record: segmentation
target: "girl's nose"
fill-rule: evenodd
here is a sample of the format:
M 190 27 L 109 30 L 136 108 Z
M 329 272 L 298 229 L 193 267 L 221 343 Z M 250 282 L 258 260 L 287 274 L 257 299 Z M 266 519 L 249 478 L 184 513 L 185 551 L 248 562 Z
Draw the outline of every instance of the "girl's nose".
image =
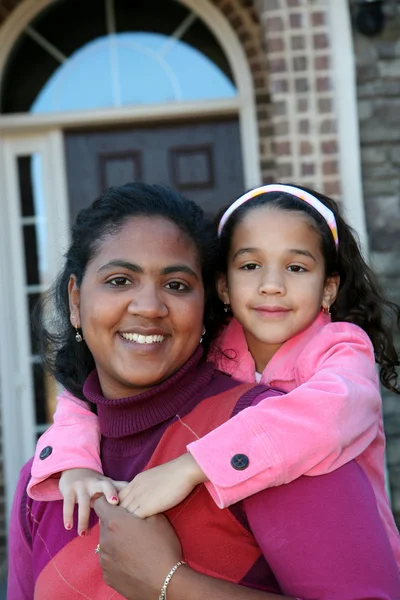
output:
M 282 274 L 275 270 L 268 269 L 263 272 L 262 275 L 259 287 L 259 294 L 281 294 L 285 292 L 285 287 L 284 280 Z

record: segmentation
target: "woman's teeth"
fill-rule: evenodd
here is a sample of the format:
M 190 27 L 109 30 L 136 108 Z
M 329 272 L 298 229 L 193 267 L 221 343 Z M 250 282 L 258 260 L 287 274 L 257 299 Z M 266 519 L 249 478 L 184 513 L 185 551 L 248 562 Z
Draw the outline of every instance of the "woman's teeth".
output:
M 145 344 L 158 343 L 162 342 L 166 338 L 161 335 L 151 335 L 145 336 L 140 334 L 132 333 L 121 333 L 121 336 L 125 339 L 141 344 Z

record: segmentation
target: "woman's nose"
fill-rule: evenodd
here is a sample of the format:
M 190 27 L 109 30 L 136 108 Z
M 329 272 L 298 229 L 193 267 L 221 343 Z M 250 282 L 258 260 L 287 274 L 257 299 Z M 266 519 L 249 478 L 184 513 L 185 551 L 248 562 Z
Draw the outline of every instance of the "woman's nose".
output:
M 168 313 L 168 309 L 159 292 L 160 291 L 153 286 L 144 286 L 139 289 L 132 290 L 132 296 L 128 308 L 128 312 L 131 314 L 136 314 L 148 318 L 158 318 L 166 316 Z

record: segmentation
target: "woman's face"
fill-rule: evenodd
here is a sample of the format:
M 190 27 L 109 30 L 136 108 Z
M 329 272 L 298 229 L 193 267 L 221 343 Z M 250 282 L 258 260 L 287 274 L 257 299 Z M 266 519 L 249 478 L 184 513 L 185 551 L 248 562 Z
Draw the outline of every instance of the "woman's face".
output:
M 89 264 L 79 290 L 72 276 L 69 288 L 70 295 L 71 321 L 82 328 L 84 340 L 93 355 L 103 393 L 107 398 L 120 398 L 139 393 L 165 380 L 182 366 L 198 346 L 203 327 L 204 293 L 200 261 L 195 245 L 175 224 L 163 218 L 139 216 L 128 220 L 118 233 L 107 236 L 102 242 L 99 251 Z

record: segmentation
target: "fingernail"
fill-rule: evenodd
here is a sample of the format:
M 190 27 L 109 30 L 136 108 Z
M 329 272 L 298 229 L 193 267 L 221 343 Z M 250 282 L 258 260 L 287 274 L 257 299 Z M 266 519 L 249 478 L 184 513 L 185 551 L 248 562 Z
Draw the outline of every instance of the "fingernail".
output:
M 116 496 L 112 496 L 111 499 L 111 501 L 115 502 L 119 500 L 118 499 Z
M 66 529 L 69 530 L 73 527 L 72 526 L 70 523 L 67 523 L 65 526 Z
M 85 537 L 86 535 L 86 531 L 84 530 L 82 531 L 81 531 L 79 535 L 82 537 Z

